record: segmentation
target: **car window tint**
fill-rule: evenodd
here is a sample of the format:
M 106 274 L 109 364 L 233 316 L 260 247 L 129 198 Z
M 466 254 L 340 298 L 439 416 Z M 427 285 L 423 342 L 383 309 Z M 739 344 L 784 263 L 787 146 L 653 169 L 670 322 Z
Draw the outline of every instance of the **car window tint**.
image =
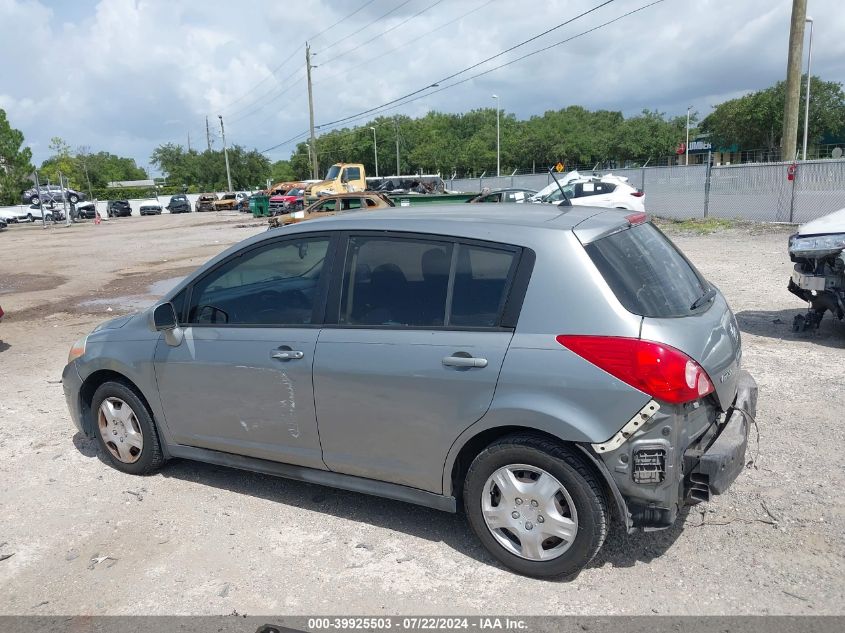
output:
M 337 200 L 328 200 L 319 205 L 318 205 L 315 211 L 320 212 L 332 212 L 336 211 L 337 204 Z
M 511 271 L 515 261 L 515 253 L 482 247 L 460 245 L 458 255 L 449 325 L 472 327 L 492 327 L 498 324 L 503 307 Z
M 361 209 L 361 200 L 358 198 L 347 198 L 341 200 L 341 209 L 346 210 Z
M 697 271 L 659 230 L 650 224 L 642 224 L 626 230 L 618 232 L 587 245 L 586 250 L 596 267 L 621 303 L 629 312 L 648 317 L 676 317 L 688 315 L 691 311 L 691 306 L 707 289 L 708 285 Z
M 311 323 L 313 310 L 318 295 L 321 274 L 329 243 L 328 237 L 286 241 L 272 244 L 252 250 L 239 257 L 234 258 L 203 278 L 194 285 L 188 321 L 194 324 L 230 324 L 300 325 Z
M 348 245 L 341 300 L 339 323 L 348 325 L 437 327 L 445 325 L 446 301 L 453 245 L 449 243 L 425 240 L 369 237 L 351 237 Z

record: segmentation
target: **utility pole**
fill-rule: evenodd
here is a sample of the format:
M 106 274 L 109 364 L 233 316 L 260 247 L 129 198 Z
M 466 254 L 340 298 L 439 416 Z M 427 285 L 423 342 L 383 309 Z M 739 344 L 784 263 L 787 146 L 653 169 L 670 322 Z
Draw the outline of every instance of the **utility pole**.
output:
M 690 120 L 691 104 L 687 109 L 686 132 L 685 157 L 685 166 L 689 166 L 689 140 L 690 124 Z
M 802 69 L 802 59 L 807 0 L 793 0 L 792 8 L 785 93 L 782 140 L 781 139 L 782 150 L 781 161 L 792 161 L 796 159 L 796 151 L 800 102 L 800 89 Z
M 394 117 L 395 134 L 396 142 L 396 176 L 399 177 L 401 172 L 400 171 L 400 157 L 399 138 L 398 117 Z
M 222 115 L 218 115 L 220 122 L 221 130 L 221 134 L 223 146 L 225 161 L 226 170 L 228 187 L 227 191 L 231 192 L 233 190 L 229 164 L 227 148 L 225 138 L 225 134 L 223 120 Z
M 370 129 L 373 133 L 374 145 L 374 153 L 375 173 L 375 177 L 378 178 L 378 158 L 377 145 L 376 128 L 370 125 Z
M 310 129 L 310 136 L 312 171 L 312 179 L 318 179 L 318 164 L 315 133 L 314 118 L 313 95 L 311 74 L 312 68 L 310 46 L 306 41 L 306 58 L 307 86 L 309 107 Z
M 813 25 L 814 27 L 813 18 L 809 17 L 805 19 L 810 25 L 808 55 L 807 76 L 805 100 L 805 115 L 803 137 L 803 160 L 807 161 L 808 128 L 810 99 L 811 79 L 812 48 L 813 38 Z
M 191 151 L 191 147 L 190 132 L 188 132 L 187 135 L 187 147 L 189 153 Z
M 500 177 L 500 112 L 499 97 L 495 93 L 492 97 L 496 103 L 496 141 L 497 163 L 497 177 Z
M 207 144 L 207 148 L 210 153 L 212 145 L 211 139 L 210 126 L 209 128 L 208 116 L 206 116 L 206 128 Z

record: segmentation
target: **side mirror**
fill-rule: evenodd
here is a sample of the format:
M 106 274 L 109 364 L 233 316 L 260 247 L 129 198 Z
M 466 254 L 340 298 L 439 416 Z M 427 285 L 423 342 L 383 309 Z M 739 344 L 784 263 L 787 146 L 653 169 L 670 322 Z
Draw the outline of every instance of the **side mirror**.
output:
M 157 306 L 153 312 L 153 323 L 155 331 L 161 331 L 172 330 L 176 328 L 178 324 L 174 307 L 172 303 L 168 302 Z

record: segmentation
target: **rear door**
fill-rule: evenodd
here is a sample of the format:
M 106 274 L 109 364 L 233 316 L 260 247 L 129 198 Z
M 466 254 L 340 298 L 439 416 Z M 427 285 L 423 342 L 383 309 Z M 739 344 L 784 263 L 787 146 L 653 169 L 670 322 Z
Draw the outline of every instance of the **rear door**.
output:
M 640 224 L 604 235 L 596 235 L 590 224 L 599 225 L 606 213 L 581 224 L 575 231 L 596 266 L 618 299 L 628 311 L 642 316 L 641 339 L 668 344 L 684 352 L 704 368 L 713 383 L 721 408 L 726 409 L 732 405 L 735 397 L 741 353 L 740 335 L 735 318 L 723 296 L 708 282 L 663 233 L 649 223 Z
M 343 272 L 334 289 L 315 354 L 314 381 L 317 416 L 325 464 L 334 471 L 406 485 L 433 492 L 442 492 L 442 466 L 450 446 L 462 431 L 484 415 L 492 399 L 502 363 L 513 332 L 502 324 L 502 312 L 521 251 L 514 247 L 459 242 L 440 237 L 410 234 L 351 234 L 345 246 Z

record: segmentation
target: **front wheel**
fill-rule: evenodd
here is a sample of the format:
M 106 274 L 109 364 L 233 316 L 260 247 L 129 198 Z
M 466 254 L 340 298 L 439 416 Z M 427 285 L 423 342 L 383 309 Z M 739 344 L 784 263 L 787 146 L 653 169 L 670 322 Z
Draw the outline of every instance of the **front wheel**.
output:
M 609 513 L 607 500 L 599 479 L 590 468 L 575 452 L 558 442 L 541 436 L 527 434 L 507 436 L 490 445 L 475 458 L 466 476 L 463 493 L 465 509 L 471 528 L 489 552 L 510 569 L 525 575 L 543 578 L 575 575 L 586 566 L 602 546 L 609 528 Z
M 109 381 L 99 386 L 94 395 L 91 409 L 96 418 L 96 432 L 98 443 L 112 466 L 123 472 L 140 475 L 149 474 L 158 469 L 164 461 L 156 428 L 150 412 L 133 387 L 123 381 Z
M 40 201 L 40 198 L 37 196 L 33 196 L 31 200 L 31 204 L 34 205 L 39 205 Z
M 78 196 L 74 195 L 70 195 L 69 197 L 69 201 L 70 203 L 75 204 L 77 203 L 79 199 Z
M 27 215 L 27 221 L 31 223 L 34 222 L 34 218 L 32 214 L 30 213 L 28 214 Z

